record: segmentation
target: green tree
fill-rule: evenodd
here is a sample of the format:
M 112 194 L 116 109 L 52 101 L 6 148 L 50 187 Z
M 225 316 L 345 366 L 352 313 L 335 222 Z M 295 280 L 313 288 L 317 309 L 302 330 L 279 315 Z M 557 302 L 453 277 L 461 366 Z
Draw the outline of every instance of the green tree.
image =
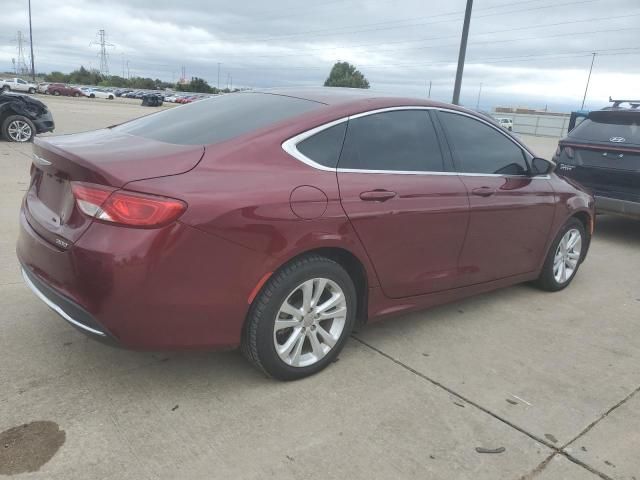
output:
M 68 75 L 58 71 L 52 71 L 52 72 L 46 75 L 45 75 L 44 79 L 46 82 L 57 83 L 66 83 L 70 80 Z
M 359 88 L 366 89 L 370 88 L 369 82 L 359 70 L 348 62 L 336 62 L 332 68 L 330 73 L 323 86 L 332 87 L 340 87 Z
M 204 79 L 197 77 L 192 77 L 190 83 L 186 84 L 177 84 L 177 90 L 182 91 L 188 92 L 205 93 L 217 93 L 217 89 L 211 87 Z

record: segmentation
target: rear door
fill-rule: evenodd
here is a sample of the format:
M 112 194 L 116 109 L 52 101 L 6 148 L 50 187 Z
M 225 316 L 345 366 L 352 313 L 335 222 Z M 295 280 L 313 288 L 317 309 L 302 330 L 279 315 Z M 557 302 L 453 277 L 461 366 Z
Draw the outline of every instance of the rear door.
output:
M 560 152 L 556 159 L 558 163 L 558 173 L 574 179 L 589 189 L 595 196 L 635 202 L 640 202 L 640 111 L 597 111 L 590 114 L 588 119 L 572 130 L 567 138 L 560 142 Z
M 476 118 L 459 112 L 439 111 L 437 115 L 443 127 L 452 152 L 456 168 L 467 189 L 470 205 L 470 216 L 469 225 L 459 264 L 460 272 L 458 287 L 487 282 L 533 271 L 540 267 L 555 212 L 555 195 L 547 176 L 530 177 L 525 151 L 504 131 Z
M 468 202 L 464 185 L 454 172 L 441 150 L 437 133 L 428 110 L 420 109 L 400 109 L 359 115 L 350 119 L 338 167 L 338 179 L 342 205 L 373 264 L 384 292 L 388 297 L 399 298 L 449 289 L 456 283 L 457 263 L 468 222 Z

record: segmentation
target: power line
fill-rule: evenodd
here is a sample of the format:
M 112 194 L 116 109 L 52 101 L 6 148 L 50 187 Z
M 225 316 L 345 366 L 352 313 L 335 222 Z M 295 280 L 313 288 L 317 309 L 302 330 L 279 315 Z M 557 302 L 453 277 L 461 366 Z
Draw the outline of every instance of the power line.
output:
M 368 32 L 429 25 L 459 21 L 456 18 L 406 24 L 404 25 L 388 25 L 390 23 L 407 22 L 415 22 L 416 18 L 408 18 L 408 19 L 385 22 L 379 22 L 371 25 L 387 25 L 387 26 L 359 29 L 361 30 L 335 31 L 340 29 L 351 28 L 354 26 L 348 26 L 336 28 L 314 30 L 310 31 L 260 38 L 243 37 L 246 39 L 258 42 L 269 41 L 300 36 L 304 36 L 305 38 L 320 36 L 327 36 Z M 482 18 L 544 9 L 578 5 L 579 4 L 592 3 L 601 0 L 575 0 L 567 2 L 506 11 L 502 10 L 498 12 L 484 14 L 475 16 L 478 18 Z M 534 0 L 527 0 L 522 2 L 514 2 L 493 6 L 492 9 L 497 8 L 514 6 L 520 3 L 529 3 Z M 462 12 L 456 11 L 441 14 L 437 14 L 421 18 L 434 18 L 444 16 L 457 15 Z M 365 26 L 368 24 L 364 24 L 360 26 Z

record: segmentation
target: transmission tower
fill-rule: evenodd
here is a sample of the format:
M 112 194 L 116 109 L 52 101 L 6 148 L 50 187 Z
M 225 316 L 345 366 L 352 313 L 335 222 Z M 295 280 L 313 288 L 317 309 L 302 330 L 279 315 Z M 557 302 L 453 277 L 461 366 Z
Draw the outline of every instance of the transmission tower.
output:
M 100 59 L 100 73 L 104 76 L 109 75 L 107 47 L 113 47 L 114 45 L 106 41 L 106 33 L 104 29 L 100 29 L 97 33 L 97 39 L 91 42 L 90 45 L 99 45 L 99 51 L 98 56 Z
M 17 31 L 16 39 L 17 47 L 17 56 L 15 60 L 15 66 L 16 74 L 21 75 L 27 74 L 29 71 L 25 57 L 25 44 L 28 43 L 24 37 L 21 31 Z

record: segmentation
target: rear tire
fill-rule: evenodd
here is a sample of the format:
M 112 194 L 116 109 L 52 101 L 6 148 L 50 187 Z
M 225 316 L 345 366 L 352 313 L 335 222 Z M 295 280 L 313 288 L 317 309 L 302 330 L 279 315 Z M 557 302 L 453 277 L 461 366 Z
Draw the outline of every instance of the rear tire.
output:
M 558 291 L 567 287 L 571 282 L 575 276 L 584 258 L 589 241 L 584 225 L 581 221 L 574 217 L 568 220 L 564 226 L 560 229 L 549 250 L 543 268 L 539 277 L 536 282 L 537 286 L 542 289 L 548 291 Z
M 34 88 L 30 88 L 28 91 L 29 94 L 35 94 L 36 90 Z
M 2 87 L 2 92 L 7 92 L 11 91 L 11 88 L 7 85 L 6 85 Z
M 60 96 L 60 91 L 57 90 L 53 92 L 53 95 L 56 96 Z
M 335 360 L 346 342 L 354 324 L 357 303 L 355 286 L 348 273 L 337 263 L 327 258 L 313 254 L 295 259 L 272 275 L 253 302 L 246 321 L 241 348 L 247 359 L 267 375 L 282 380 L 295 380 L 317 373 Z
M 76 92 L 72 95 L 75 97 L 79 97 L 81 95 L 77 92 Z

